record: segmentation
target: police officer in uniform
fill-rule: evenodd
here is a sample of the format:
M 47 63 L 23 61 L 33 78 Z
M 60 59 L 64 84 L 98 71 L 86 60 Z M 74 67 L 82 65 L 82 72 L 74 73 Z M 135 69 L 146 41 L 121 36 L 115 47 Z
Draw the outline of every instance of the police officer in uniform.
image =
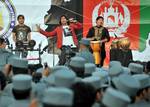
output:
M 12 81 L 12 92 L 15 99 L 9 107 L 29 107 L 29 106 L 31 102 L 30 95 L 31 95 L 31 91 L 32 87 L 31 88 L 32 84 L 31 85 L 32 81 L 32 77 L 29 75 L 23 74 L 20 74 L 13 76 Z
M 8 62 L 10 59 L 10 58 L 14 56 L 12 53 L 5 49 L 6 48 L 6 44 L 5 39 L 1 37 L 0 40 L 0 60 L 1 58 L 0 63 L 0 71 L 4 71 L 2 72 L 7 76 L 8 76 L 10 69 L 10 64 L 9 66 Z
M 90 45 L 90 41 L 88 39 L 84 38 L 82 38 L 80 42 L 80 46 L 79 53 L 78 53 L 75 55 L 83 58 L 89 63 L 94 63 L 94 61 L 95 61 L 93 56 L 91 52 L 89 50 Z

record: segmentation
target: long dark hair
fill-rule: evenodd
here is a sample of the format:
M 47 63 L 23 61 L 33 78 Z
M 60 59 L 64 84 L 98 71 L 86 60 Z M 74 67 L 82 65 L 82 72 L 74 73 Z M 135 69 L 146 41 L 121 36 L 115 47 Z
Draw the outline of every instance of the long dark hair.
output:
M 65 17 L 67 21 L 67 25 L 71 24 L 69 22 L 69 21 L 68 17 L 65 15 L 61 15 L 60 17 L 59 24 L 62 25 L 61 22 L 61 18 L 64 17 Z

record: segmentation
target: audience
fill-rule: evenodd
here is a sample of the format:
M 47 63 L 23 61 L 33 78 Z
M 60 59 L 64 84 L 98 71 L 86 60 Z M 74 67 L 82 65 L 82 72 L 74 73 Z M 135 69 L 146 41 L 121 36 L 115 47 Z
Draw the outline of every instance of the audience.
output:
M 6 49 L 6 42 L 4 38 L 0 37 L 0 71 L 4 73 L 6 75 L 4 76 L 9 76 L 10 71 L 11 67 L 9 63 L 9 59 L 10 61 L 12 56 L 13 58 L 14 55 Z
M 80 49 L 79 47 L 79 53 L 78 53 L 75 55 L 83 58 L 87 61 L 85 62 L 91 63 L 95 63 L 95 61 L 92 53 L 89 51 L 90 47 L 90 41 L 88 39 L 84 38 L 83 37 L 79 43 L 80 43 L 80 47 L 79 45 Z
M 145 70 L 144 72 L 149 75 L 150 75 L 150 61 L 149 61 L 146 63 Z
M 14 101 L 9 107 L 29 107 L 30 103 L 30 98 L 32 86 L 31 87 L 32 81 L 32 77 L 29 75 L 22 74 L 18 74 L 18 75 L 13 76 L 12 81 L 12 92 L 15 100 Z
M 94 104 L 96 96 L 96 92 L 95 88 L 91 85 L 87 83 L 81 82 L 77 82 L 79 83 L 75 83 L 72 87 L 73 93 L 74 91 L 74 96 L 73 107 L 92 107 L 93 103 Z
M 150 61 L 144 63 L 142 62 L 129 62 L 128 66 L 124 66 L 120 61 L 115 60 L 111 61 L 108 68 L 98 67 L 91 61 L 92 57 L 86 56 L 82 50 L 83 48 L 84 52 L 88 46 L 86 46 L 87 40 L 82 38 L 80 42 L 80 47 L 81 51 L 74 57 L 71 58 L 68 65 L 60 66 L 55 66 L 51 68 L 49 67 L 44 67 L 40 65 L 35 69 L 28 65 L 28 60 L 19 58 L 13 55 L 6 51 L 5 63 L 0 62 L 0 69 L 1 67 L 0 76 L 0 107 L 149 107 L 150 105 Z M 5 45 L 4 40 L 0 38 L 0 46 Z M 9 69 L 6 70 L 4 69 L 6 65 L 9 65 Z M 6 48 L 0 49 L 0 50 L 4 50 Z M 9 76 L 10 80 L 7 80 Z M 0 54 L 0 56 L 3 55 L 5 54 Z
M 0 90 L 3 90 L 5 88 L 6 84 L 6 78 L 2 71 L 0 71 Z

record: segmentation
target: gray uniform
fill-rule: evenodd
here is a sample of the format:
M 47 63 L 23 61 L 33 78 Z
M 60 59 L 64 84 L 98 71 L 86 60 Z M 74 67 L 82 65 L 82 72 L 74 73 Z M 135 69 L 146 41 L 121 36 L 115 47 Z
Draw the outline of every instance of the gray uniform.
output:
M 3 69 L 6 63 L 7 65 L 9 60 L 13 55 L 13 54 L 5 49 L 0 48 L 0 71 L 3 71 Z
M 91 106 L 94 107 L 100 107 L 100 104 L 96 102 Z
M 88 62 L 86 63 L 94 63 L 94 58 L 92 54 L 89 50 L 83 50 L 81 51 L 75 55 L 83 58 Z
M 11 104 L 13 103 L 14 99 L 13 97 L 8 95 L 8 94 L 2 92 L 1 94 L 0 101 L 0 107 L 7 107 Z
M 3 96 L 5 95 L 1 96 L 0 101 L 0 107 L 7 107 L 13 103 L 14 100 L 15 99 L 9 96 Z
M 150 102 L 147 102 L 143 100 L 140 101 L 133 104 L 128 105 L 128 107 L 150 107 Z
M 8 107 L 11 103 L 12 105 L 12 103 L 14 100 L 11 90 L 12 88 L 12 84 L 8 84 L 5 88 L 1 94 L 0 101 L 0 107 Z M 8 104 L 8 102 L 9 102 L 9 103 Z
M 47 87 L 48 86 L 44 83 L 40 82 L 36 84 L 35 85 L 34 90 L 33 94 L 34 92 L 35 97 L 39 99 L 39 101 L 41 101 L 43 97 L 44 91 Z
M 30 100 L 28 99 L 24 100 L 17 100 L 13 101 L 13 103 L 7 107 L 29 107 L 30 105 Z

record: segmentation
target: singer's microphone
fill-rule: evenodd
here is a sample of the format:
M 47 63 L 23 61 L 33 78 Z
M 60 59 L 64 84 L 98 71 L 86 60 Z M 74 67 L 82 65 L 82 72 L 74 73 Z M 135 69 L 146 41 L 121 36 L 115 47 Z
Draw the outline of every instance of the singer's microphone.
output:
M 115 38 L 118 38 L 116 34 L 114 33 Z

